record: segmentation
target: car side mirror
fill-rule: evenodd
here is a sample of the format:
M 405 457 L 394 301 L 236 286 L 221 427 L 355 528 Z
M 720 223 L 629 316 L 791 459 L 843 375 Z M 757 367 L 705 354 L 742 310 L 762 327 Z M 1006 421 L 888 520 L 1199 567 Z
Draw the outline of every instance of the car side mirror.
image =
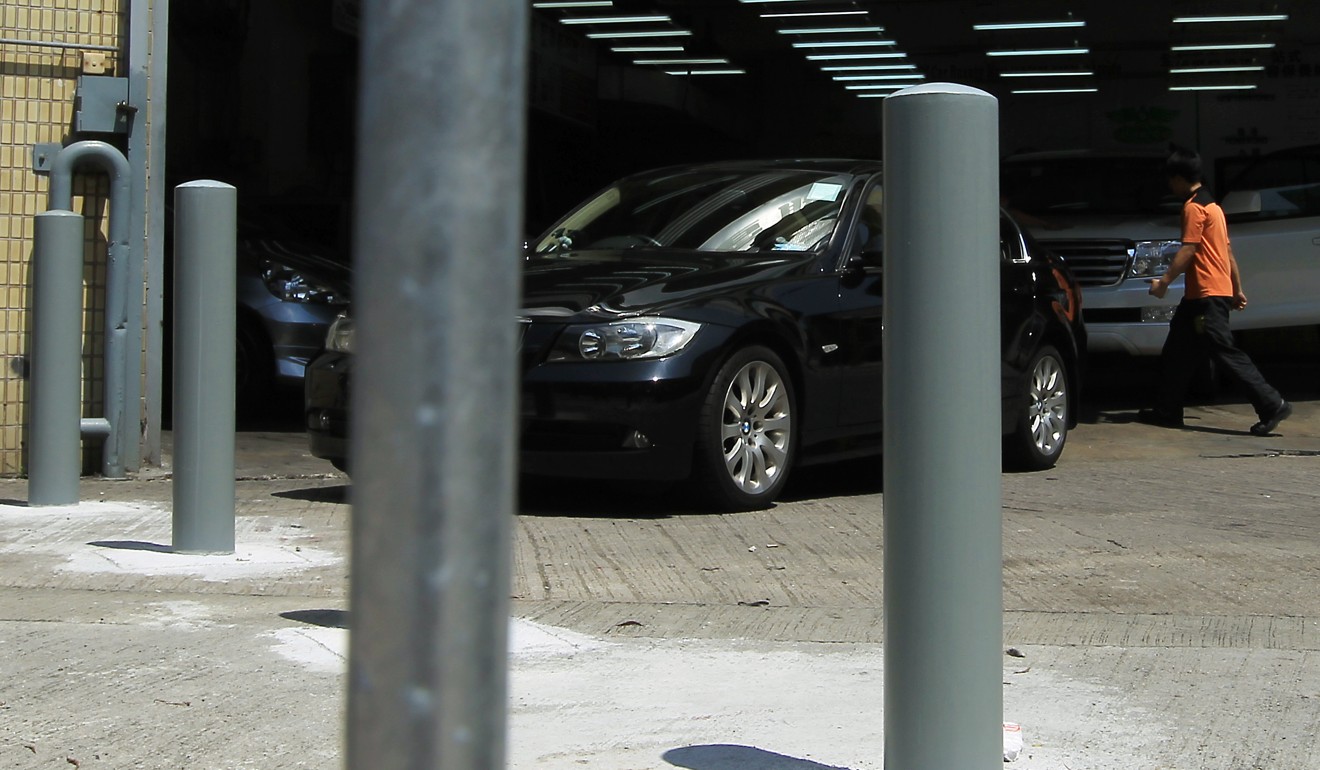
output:
M 849 257 L 845 265 L 841 278 L 841 282 L 844 287 L 851 289 L 861 285 L 865 277 L 865 270 L 866 264 L 862 255 L 858 254 Z
M 1230 192 L 1221 203 L 1221 207 L 1226 215 L 1259 214 L 1262 210 L 1262 197 L 1260 192 L 1255 190 L 1241 190 Z

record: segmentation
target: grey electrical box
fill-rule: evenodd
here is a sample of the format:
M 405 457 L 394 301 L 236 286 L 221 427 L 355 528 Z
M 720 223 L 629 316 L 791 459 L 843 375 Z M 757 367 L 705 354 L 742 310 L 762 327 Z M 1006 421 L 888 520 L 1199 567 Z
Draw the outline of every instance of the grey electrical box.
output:
M 77 102 L 74 130 L 80 133 L 128 133 L 129 120 L 135 109 L 128 105 L 128 78 L 83 75 L 77 78 Z

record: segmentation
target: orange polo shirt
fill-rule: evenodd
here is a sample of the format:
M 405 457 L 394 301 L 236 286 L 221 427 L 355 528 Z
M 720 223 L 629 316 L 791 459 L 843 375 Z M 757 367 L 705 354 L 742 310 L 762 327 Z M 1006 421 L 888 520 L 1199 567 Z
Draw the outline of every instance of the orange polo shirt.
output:
M 1196 189 L 1183 206 L 1182 217 L 1182 242 L 1198 244 L 1198 250 L 1185 275 L 1185 298 L 1198 299 L 1208 297 L 1232 297 L 1234 293 L 1232 285 L 1229 243 L 1226 220 L 1223 212 L 1207 188 L 1203 186 Z

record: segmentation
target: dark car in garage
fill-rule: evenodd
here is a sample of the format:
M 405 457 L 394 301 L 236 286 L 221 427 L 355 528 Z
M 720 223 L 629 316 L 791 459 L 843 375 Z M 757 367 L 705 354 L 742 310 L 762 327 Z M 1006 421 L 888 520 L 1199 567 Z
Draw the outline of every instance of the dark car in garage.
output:
M 521 472 L 534 475 L 690 481 L 714 507 L 729 510 L 761 508 L 775 501 L 795 465 L 878 453 L 882 446 L 882 169 L 875 161 L 805 160 L 719 163 L 667 168 L 626 177 L 588 199 L 532 243 L 524 268 L 521 361 Z M 1077 287 L 1067 267 L 1003 214 L 999 252 L 981 255 L 1001 265 L 1002 413 L 1006 464 L 1025 469 L 1045 469 L 1058 461 L 1075 418 L 1085 347 Z M 326 352 L 308 367 L 306 386 L 311 453 L 347 468 L 347 412 L 352 365 L 351 318 L 346 315 L 333 327 Z
M 248 209 L 238 218 L 235 247 L 235 354 L 235 393 L 237 413 L 244 416 L 260 415 L 285 400 L 285 393 L 298 394 L 302 389 L 306 365 L 321 352 L 329 326 L 348 303 L 351 275 L 348 257 L 325 244 L 314 242 L 291 229 L 279 216 Z M 174 293 L 165 293 L 164 356 L 165 392 L 169 394 L 172 371 Z M 165 284 L 173 287 L 173 256 L 165 262 Z M 167 239 L 172 243 L 172 213 L 167 219 Z

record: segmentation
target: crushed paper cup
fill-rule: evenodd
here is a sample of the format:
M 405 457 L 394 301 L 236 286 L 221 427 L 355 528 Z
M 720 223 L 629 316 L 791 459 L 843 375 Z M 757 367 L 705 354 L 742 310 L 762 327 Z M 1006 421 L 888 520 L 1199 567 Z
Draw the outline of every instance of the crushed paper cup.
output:
M 1003 758 L 1005 762 L 1015 761 L 1021 752 L 1023 745 L 1022 729 L 1020 724 L 1009 722 L 1003 722 Z

